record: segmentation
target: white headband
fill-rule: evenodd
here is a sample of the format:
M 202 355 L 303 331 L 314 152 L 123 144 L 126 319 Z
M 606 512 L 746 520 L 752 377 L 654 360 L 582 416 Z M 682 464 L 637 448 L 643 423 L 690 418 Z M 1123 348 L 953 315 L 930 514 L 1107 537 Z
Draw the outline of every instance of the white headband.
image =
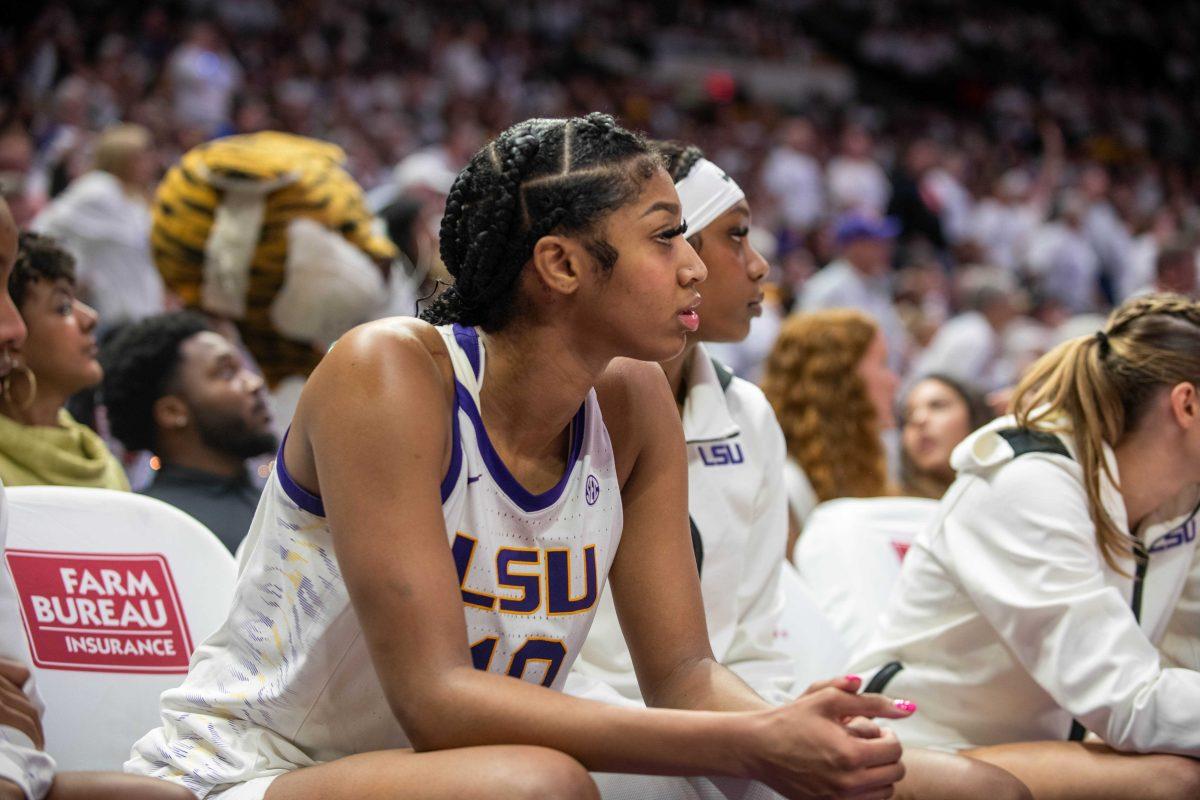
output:
M 685 178 L 675 184 L 682 204 L 682 216 L 687 225 L 687 235 L 698 233 L 735 204 L 744 199 L 745 195 L 737 183 L 711 161 L 701 158 L 693 166 Z

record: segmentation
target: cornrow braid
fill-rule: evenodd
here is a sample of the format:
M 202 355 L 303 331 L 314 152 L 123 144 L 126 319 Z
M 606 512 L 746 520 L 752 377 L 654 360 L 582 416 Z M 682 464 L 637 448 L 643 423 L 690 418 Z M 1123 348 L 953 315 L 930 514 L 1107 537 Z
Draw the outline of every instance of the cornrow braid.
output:
M 704 157 L 703 151 L 697 146 L 674 140 L 654 141 L 652 144 L 656 152 L 660 154 L 664 161 L 664 165 L 673 182 L 677 183 L 686 178 L 696 163 Z
M 610 270 L 617 260 L 617 251 L 596 233 L 605 216 L 636 197 L 644 181 L 662 164 L 642 137 L 621 127 L 608 114 L 593 113 L 578 119 L 532 119 L 510 127 L 479 151 L 457 177 L 448 196 L 440 233 L 440 255 L 455 282 L 420 315 L 433 324 L 456 322 L 495 331 L 507 324 L 516 312 L 519 277 L 538 240 L 554 232 L 579 237 L 602 269 Z

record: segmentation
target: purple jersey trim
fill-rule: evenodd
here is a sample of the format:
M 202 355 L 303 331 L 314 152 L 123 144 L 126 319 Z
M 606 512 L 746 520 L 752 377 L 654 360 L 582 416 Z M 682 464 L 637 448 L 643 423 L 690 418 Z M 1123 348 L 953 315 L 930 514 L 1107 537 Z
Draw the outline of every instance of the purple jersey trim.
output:
M 453 323 L 453 330 L 456 341 L 467 356 L 473 370 L 476 379 L 480 378 L 481 354 L 478 333 L 475 328 Z
M 287 471 L 283 456 L 284 448 L 290 428 L 285 433 L 277 453 L 276 462 L 276 470 L 280 484 L 287 496 L 302 509 L 316 516 L 325 517 L 325 511 L 321 497 L 310 492 L 297 484 Z M 454 487 L 461 469 L 462 457 L 457 410 L 452 413 L 452 459 L 441 485 L 441 502 L 445 503 Z
M 283 454 L 290 428 L 284 434 L 276 459 L 276 473 L 281 486 L 287 496 L 303 510 L 317 516 L 324 517 L 325 513 L 322 498 L 306 490 L 294 481 L 288 472 L 285 464 Z
M 480 454 L 491 477 L 508 498 L 525 512 L 541 511 L 555 504 L 560 498 L 581 455 L 584 431 L 586 424 L 586 403 L 581 405 L 574 418 L 570 452 L 563 476 L 555 486 L 538 495 L 530 493 L 512 476 L 492 446 L 478 409 L 469 391 L 460 382 L 456 381 L 457 404 L 468 416 L 474 428 Z

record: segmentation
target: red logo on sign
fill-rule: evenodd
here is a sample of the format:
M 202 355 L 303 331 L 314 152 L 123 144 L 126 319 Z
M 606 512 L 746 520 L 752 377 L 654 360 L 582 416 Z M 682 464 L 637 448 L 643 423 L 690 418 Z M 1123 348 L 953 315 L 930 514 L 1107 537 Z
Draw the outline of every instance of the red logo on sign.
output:
M 192 646 L 181 604 L 166 560 L 159 554 L 87 554 L 10 550 L 4 553 L 16 587 L 34 664 L 40 668 L 110 672 L 186 673 Z

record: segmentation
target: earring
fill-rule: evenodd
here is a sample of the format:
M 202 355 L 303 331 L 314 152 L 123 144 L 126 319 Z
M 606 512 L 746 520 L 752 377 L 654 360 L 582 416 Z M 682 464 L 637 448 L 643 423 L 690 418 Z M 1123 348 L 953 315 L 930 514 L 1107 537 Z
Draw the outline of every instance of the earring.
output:
M 36 398 L 37 390 L 37 381 L 34 373 L 27 365 L 14 365 L 0 382 L 0 391 L 6 404 L 21 411 L 26 411 L 32 406 Z M 23 374 L 29 386 L 28 395 L 24 400 L 19 402 L 16 398 L 13 388 L 13 376 L 18 372 Z

